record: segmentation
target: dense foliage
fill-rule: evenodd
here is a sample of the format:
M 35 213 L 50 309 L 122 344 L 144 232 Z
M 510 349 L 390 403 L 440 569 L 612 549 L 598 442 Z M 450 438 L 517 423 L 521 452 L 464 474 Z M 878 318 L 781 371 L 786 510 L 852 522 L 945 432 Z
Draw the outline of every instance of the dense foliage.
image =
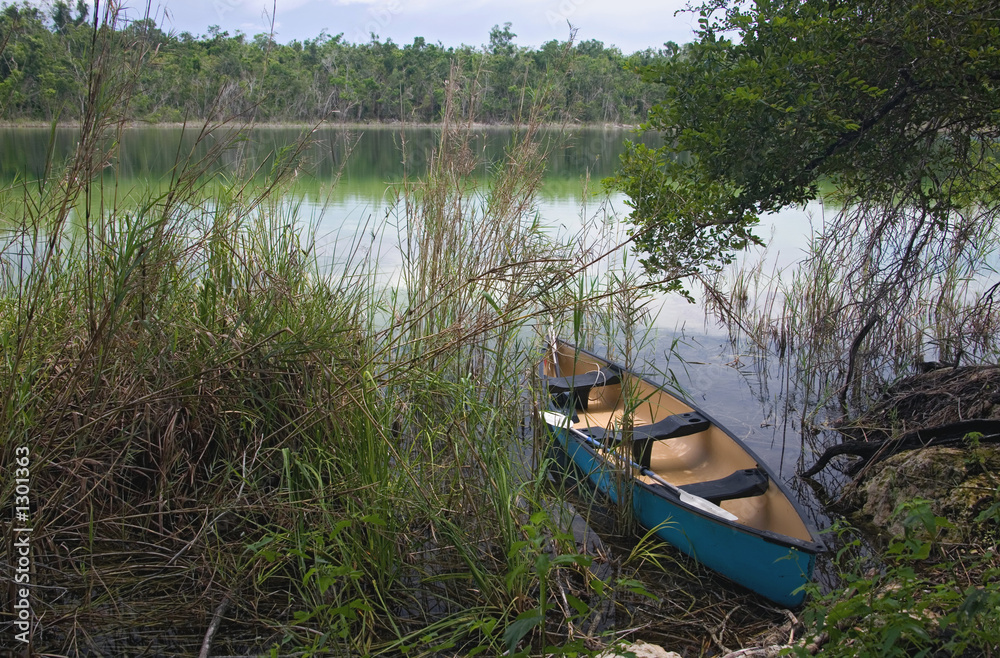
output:
M 122 173 L 123 126 L 142 103 L 156 47 L 120 24 L 114 6 L 88 35 L 81 14 L 62 10 L 67 33 L 77 32 L 83 59 L 64 62 L 87 82 L 83 106 L 52 105 L 82 119 L 69 130 L 52 129 L 47 160 L 39 170 L 0 183 L 0 459 L 31 474 L 0 479 L 0 501 L 33 496 L 20 513 L 32 523 L 29 555 L 0 549 L 0 566 L 30 572 L 17 601 L 30 615 L 15 640 L 7 614 L 2 648 L 30 641 L 30 653 L 116 655 L 569 655 L 616 640 L 648 595 L 637 577 L 658 572 L 657 590 L 686 595 L 663 597 L 642 624 L 699 648 L 707 628 L 754 626 L 773 613 L 736 591 L 724 597 L 690 566 L 650 569 L 675 560 L 644 543 L 598 562 L 580 550 L 571 531 L 579 518 L 543 464 L 542 440 L 526 447 L 526 367 L 540 356 L 530 326 L 536 317 L 585 306 L 587 262 L 609 249 L 610 232 L 581 230 L 577 237 L 552 238 L 535 209 L 549 151 L 540 132 L 548 114 L 526 100 L 530 122 L 509 135 L 487 182 L 478 177 L 487 143 L 464 110 L 480 89 L 474 72 L 450 75 L 443 120 L 422 172 L 394 184 L 391 215 L 343 227 L 344 239 L 324 243 L 294 200 L 317 130 L 293 128 L 295 141 L 252 132 L 256 87 L 234 83 L 212 118 L 175 135 L 174 163 L 170 176 L 149 181 Z M 275 139 L 266 167 L 230 166 L 266 148 Z M 18 151 L 19 140 L 3 137 L 4 150 Z M 694 604 L 710 622 L 689 619 Z
M 478 81 L 479 92 L 472 98 L 478 119 L 488 122 L 513 122 L 532 102 L 531 95 L 543 92 L 554 113 L 577 121 L 627 123 L 643 120 L 650 106 L 663 97 L 658 86 L 638 79 L 631 69 L 664 59 L 667 52 L 650 50 L 626 56 L 620 50 L 593 40 L 576 43 L 551 41 L 536 49 L 517 46 L 510 24 L 492 28 L 488 45 L 451 47 L 426 42 L 422 37 L 402 46 L 373 37 L 369 43 L 353 44 L 323 32 L 314 39 L 279 43 L 265 33 L 251 37 L 210 27 L 207 35 L 165 34 L 149 18 L 133 22 L 124 29 L 129 38 L 156 51 L 155 66 L 143 70 L 138 92 L 131 102 L 136 119 L 166 121 L 206 117 L 231 100 L 237 87 L 254 87 L 256 119 L 278 121 L 310 121 L 322 118 L 344 121 L 437 121 L 442 117 L 446 81 L 454 65 Z M 4 4 L 0 10 L 0 108 L 7 118 L 44 119 L 78 119 L 82 114 L 88 72 L 82 67 L 94 33 L 83 4 L 74 13 L 61 1 L 47 15 L 31 4 Z
M 648 254 L 646 264 L 656 271 L 689 256 L 693 243 L 696 255 L 706 255 L 712 245 L 724 251 L 745 245 L 759 214 L 816 198 L 820 180 L 830 180 L 842 191 L 890 207 L 902 199 L 920 214 L 918 224 L 947 223 L 947 215 L 973 198 L 992 195 L 998 182 L 992 147 L 1000 131 L 1000 2 L 978 0 L 783 0 L 744 2 L 707 2 L 701 9 L 699 39 L 668 59 L 645 68 L 645 80 L 662 84 L 667 98 L 651 112 L 648 127 L 664 134 L 668 145 L 659 151 L 636 146 L 627 154 L 620 184 L 632 198 L 638 245 Z

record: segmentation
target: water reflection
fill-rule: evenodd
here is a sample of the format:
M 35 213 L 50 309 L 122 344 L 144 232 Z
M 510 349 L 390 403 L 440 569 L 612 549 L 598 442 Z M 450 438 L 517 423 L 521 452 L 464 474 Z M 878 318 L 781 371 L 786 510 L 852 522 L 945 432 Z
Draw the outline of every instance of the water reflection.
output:
M 313 131 L 292 193 L 278 211 L 309 226 L 320 258 L 330 268 L 348 267 L 362 256 L 377 267 L 377 275 L 392 284 L 403 260 L 396 243 L 405 226 L 396 203 L 400 182 L 422 176 L 441 139 L 439 129 L 394 127 L 323 128 Z M 771 392 L 782 390 L 768 381 L 768 373 L 742 367 L 716 325 L 707 322 L 702 307 L 675 296 L 657 298 L 653 311 L 660 336 L 651 343 L 646 356 L 656 380 L 665 379 L 659 374 L 671 370 L 686 393 L 742 438 L 788 482 L 802 462 L 802 448 L 798 428 L 779 411 L 780 403 Z M 543 130 L 540 138 L 548 150 L 546 175 L 536 207 L 541 223 L 554 232 L 571 235 L 593 216 L 616 223 L 628 211 L 621 196 L 601 197 L 601 179 L 612 174 L 631 132 L 618 129 Z M 121 146 L 105 174 L 123 186 L 152 186 L 165 184 L 180 161 L 202 159 L 223 138 L 177 127 L 141 127 L 124 131 Z M 0 128 L 0 185 L 44 177 L 48 157 L 57 164 L 71 159 L 78 132 L 75 128 Z M 258 128 L 224 155 L 215 171 L 228 175 L 251 170 L 263 178 L 306 129 L 294 128 Z M 810 218 L 823 215 L 819 205 L 787 211 L 765 220 L 776 228 L 763 227 L 761 235 L 774 237 L 775 268 L 797 260 L 811 230 Z M 515 134 L 508 128 L 476 128 L 470 146 L 478 161 L 477 177 L 485 182 L 492 168 L 503 162 L 505 148 Z M 675 354 L 669 349 L 679 333 L 682 337 Z
M 409 128 L 398 126 L 368 126 L 355 128 L 256 128 L 221 158 L 215 172 L 252 171 L 263 178 L 279 158 L 289 156 L 288 147 L 305 135 L 311 143 L 304 156 L 303 174 L 318 183 L 331 182 L 340 173 L 341 186 L 350 194 L 364 190 L 366 197 L 382 185 L 424 175 L 435 150 L 440 144 L 440 130 L 432 128 Z M 624 149 L 624 139 L 640 139 L 624 129 L 542 130 L 539 138 L 547 152 L 545 196 L 579 196 L 583 189 L 581 180 L 587 177 L 595 181 L 611 175 Z M 141 127 L 125 130 L 111 168 L 120 180 L 160 180 L 186 159 L 200 160 L 227 135 L 222 131 L 201 135 L 196 127 Z M 44 177 L 51 147 L 51 161 L 57 165 L 71 158 L 78 136 L 77 128 L 0 127 L 0 183 Z M 504 150 L 516 133 L 511 128 L 473 128 L 470 148 L 479 163 L 477 173 L 484 178 L 505 156 Z M 642 140 L 653 145 L 659 140 L 654 136 L 642 136 Z

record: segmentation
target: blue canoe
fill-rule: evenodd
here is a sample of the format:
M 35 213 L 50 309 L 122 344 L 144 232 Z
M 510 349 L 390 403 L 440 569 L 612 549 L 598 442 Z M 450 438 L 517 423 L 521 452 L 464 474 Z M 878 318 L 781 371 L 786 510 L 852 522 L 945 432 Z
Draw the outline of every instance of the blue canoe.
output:
M 804 601 L 802 586 L 812 579 L 816 556 L 824 547 L 783 485 L 744 443 L 693 404 L 665 391 L 662 387 L 596 355 L 560 341 L 549 348 L 539 370 L 548 395 L 548 411 L 541 415 L 554 437 L 572 461 L 597 489 L 617 504 L 629 488 L 634 515 L 642 526 L 655 529 L 658 536 L 709 568 L 783 606 L 796 607 Z M 626 393 L 634 408 L 634 426 L 628 437 L 620 429 Z

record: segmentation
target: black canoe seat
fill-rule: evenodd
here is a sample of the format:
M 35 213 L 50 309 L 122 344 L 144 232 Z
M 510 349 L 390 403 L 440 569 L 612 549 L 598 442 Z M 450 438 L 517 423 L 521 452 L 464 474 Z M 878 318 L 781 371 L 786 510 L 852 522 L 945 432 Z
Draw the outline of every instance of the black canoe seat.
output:
M 633 428 L 633 441 L 651 441 L 676 438 L 693 434 L 709 429 L 712 423 L 696 412 L 688 412 L 669 416 L 652 424 L 637 426 Z
M 600 369 L 581 374 L 564 377 L 551 377 L 546 379 L 548 391 L 553 398 L 557 406 L 568 409 L 586 410 L 591 389 L 600 386 L 607 386 L 617 384 L 621 381 L 619 371 L 609 368 L 600 368 Z
M 655 441 L 671 439 L 686 436 L 707 430 L 711 426 L 711 422 L 695 411 L 668 416 L 652 424 L 635 426 L 632 431 L 632 459 L 642 467 L 649 467 L 651 458 L 652 446 Z M 610 446 L 617 445 L 621 440 L 621 435 L 617 431 L 610 434 L 600 427 L 593 427 L 585 430 L 592 438 Z
M 755 496 L 764 494 L 768 490 L 769 479 L 766 473 L 760 468 L 739 470 L 726 477 L 715 480 L 684 485 L 679 488 L 689 493 L 706 499 L 715 504 L 719 504 L 721 501 Z

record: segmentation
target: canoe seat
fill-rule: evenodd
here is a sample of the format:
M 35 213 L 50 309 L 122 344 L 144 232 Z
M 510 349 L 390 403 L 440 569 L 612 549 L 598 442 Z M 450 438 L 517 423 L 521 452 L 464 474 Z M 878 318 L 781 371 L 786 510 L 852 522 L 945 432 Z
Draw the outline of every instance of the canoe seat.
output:
M 595 387 L 612 385 L 620 383 L 620 375 L 617 370 L 605 367 L 590 372 L 564 377 L 552 377 L 546 378 L 548 391 L 557 406 L 567 409 L 573 409 L 586 410 L 591 389 Z
M 690 412 L 672 415 L 654 423 L 633 427 L 633 440 L 651 441 L 676 438 L 693 434 L 709 429 L 712 423 L 696 412 Z
M 765 494 L 768 489 L 769 479 L 766 473 L 759 468 L 739 470 L 726 477 L 715 480 L 684 485 L 679 488 L 689 493 L 706 499 L 718 505 L 721 501 L 749 497 Z
M 682 437 L 708 430 L 712 423 L 697 412 L 690 412 L 672 415 L 650 424 L 635 426 L 632 431 L 632 459 L 643 467 L 649 467 L 650 463 L 653 443 L 657 441 Z M 602 427 L 592 427 L 585 430 L 591 437 L 609 446 L 614 446 L 621 442 L 622 438 L 619 431 L 609 433 Z

